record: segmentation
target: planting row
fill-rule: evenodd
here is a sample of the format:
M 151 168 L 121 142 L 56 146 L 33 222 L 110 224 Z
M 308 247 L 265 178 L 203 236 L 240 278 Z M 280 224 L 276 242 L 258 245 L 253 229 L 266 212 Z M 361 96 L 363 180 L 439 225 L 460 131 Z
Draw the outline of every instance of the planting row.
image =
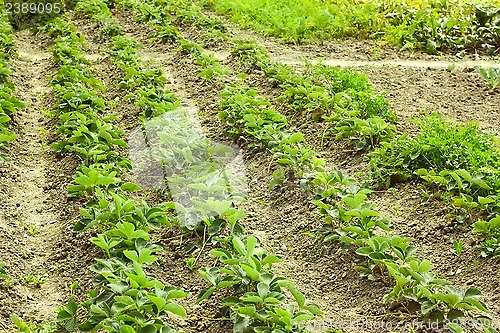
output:
M 2 6 L 0 9 L 0 164 L 10 160 L 7 151 L 9 147 L 9 141 L 14 140 L 17 136 L 8 129 L 12 115 L 25 107 L 24 103 L 14 96 L 14 84 L 9 81 L 9 76 L 13 75 L 13 71 L 9 64 L 11 57 L 15 52 L 15 46 L 12 37 L 12 28 L 9 23 L 8 18 Z M 9 279 L 5 263 L 0 261 L 0 279 Z
M 82 198 L 86 203 L 80 210 L 82 217 L 75 227 L 76 231 L 92 228 L 97 234 L 89 240 L 102 249 L 105 256 L 89 268 L 97 274 L 93 282 L 97 288 L 89 293 L 87 300 L 79 304 L 71 299 L 66 306 L 60 309 L 57 318 L 57 327 L 31 327 L 16 317 L 12 317 L 19 329 L 24 331 L 49 329 L 55 332 L 59 327 L 72 332 L 77 326 L 82 330 L 103 328 L 111 332 L 173 332 L 173 328 L 163 319 L 168 312 L 186 316 L 184 309 L 172 300 L 185 297 L 187 293 L 177 288 L 166 285 L 147 274 L 146 268 L 157 260 L 156 254 L 162 248 L 150 241 L 150 230 L 169 224 L 165 208 L 161 206 L 150 207 L 146 202 L 132 200 L 127 193 L 138 189 L 137 185 L 125 182 L 120 178 L 131 166 L 130 160 L 119 152 L 120 147 L 127 148 L 122 132 L 114 124 L 117 118 L 106 115 L 106 103 L 99 95 L 104 89 L 103 84 L 89 73 L 89 62 L 84 58 L 85 41 L 72 24 L 64 18 L 57 18 L 41 29 L 54 38 L 55 45 L 51 48 L 53 59 L 59 68 L 51 84 L 56 92 L 59 107 L 52 112 L 59 119 L 57 132 L 62 139 L 52 147 L 61 154 L 74 153 L 82 161 L 76 172 L 73 183 L 68 188 L 68 194 Z
M 350 246 L 361 256 L 367 259 L 364 272 L 373 278 L 377 275 L 386 275 L 392 278 L 396 285 L 392 291 L 384 299 L 392 301 L 416 302 L 420 307 L 420 314 L 425 317 L 452 320 L 468 315 L 473 315 L 475 311 L 487 311 L 485 305 L 477 299 L 480 293 L 477 289 L 471 288 L 464 292 L 452 286 L 447 282 L 437 278 L 429 261 L 414 257 L 416 248 L 409 244 L 412 239 L 395 236 L 383 237 L 375 236 L 375 229 L 380 228 L 387 231 L 391 230 L 387 219 L 381 218 L 374 205 L 366 201 L 370 190 L 338 171 L 328 172 L 321 171 L 321 159 L 310 174 L 306 174 L 303 183 L 315 192 L 316 196 L 314 202 L 325 216 L 325 226 L 322 230 L 326 241 L 335 240 Z M 238 86 L 228 81 L 227 77 L 222 75 L 215 83 L 226 88 L 221 95 L 223 99 L 220 105 L 223 110 L 220 116 L 230 124 L 232 133 L 250 135 L 260 144 L 267 147 L 275 155 L 277 150 L 288 151 L 287 147 L 279 140 L 272 141 L 273 137 L 280 137 L 279 131 L 286 133 L 286 119 L 274 110 L 268 107 L 269 103 L 259 96 L 256 90 Z M 213 66 L 217 68 L 221 66 L 216 60 L 201 52 L 202 47 L 190 42 L 190 53 L 201 67 L 200 74 Z M 162 21 L 164 26 L 170 26 L 170 18 L 158 15 L 153 18 L 157 26 Z M 459 327 L 450 323 L 450 327 L 458 331 Z M 181 45 L 186 45 L 187 41 L 180 39 Z

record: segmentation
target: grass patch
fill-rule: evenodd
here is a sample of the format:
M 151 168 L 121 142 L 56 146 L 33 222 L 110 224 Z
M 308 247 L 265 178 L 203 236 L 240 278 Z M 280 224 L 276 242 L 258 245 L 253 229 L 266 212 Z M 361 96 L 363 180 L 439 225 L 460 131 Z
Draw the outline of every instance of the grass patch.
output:
M 232 21 L 244 28 L 249 28 L 266 35 L 280 37 L 284 42 L 303 43 L 314 40 L 327 40 L 351 37 L 362 39 L 382 39 L 402 48 L 411 49 L 422 49 L 433 55 L 441 50 L 463 51 L 468 50 L 481 50 L 488 53 L 498 53 L 500 45 L 500 0 L 476 1 L 440 0 L 356 0 L 352 1 L 342 0 L 276 0 L 272 1 L 262 0 L 201 0 L 201 4 L 221 14 L 230 16 Z

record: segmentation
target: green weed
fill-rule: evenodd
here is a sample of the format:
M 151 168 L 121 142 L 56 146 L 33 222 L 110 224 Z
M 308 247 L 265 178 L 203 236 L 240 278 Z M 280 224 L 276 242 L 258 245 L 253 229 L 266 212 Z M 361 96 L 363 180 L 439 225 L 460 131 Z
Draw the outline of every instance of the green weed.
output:
M 428 169 L 437 173 L 447 170 L 463 169 L 476 176 L 484 179 L 488 187 L 494 190 L 500 188 L 500 149 L 497 139 L 492 135 L 480 129 L 478 123 L 472 122 L 466 125 L 454 123 L 435 113 L 417 120 L 420 130 L 416 137 L 412 138 L 406 133 L 390 142 L 382 142 L 380 148 L 369 154 L 370 160 L 371 177 L 378 186 L 387 186 L 392 182 L 411 177 L 413 172 L 419 169 Z

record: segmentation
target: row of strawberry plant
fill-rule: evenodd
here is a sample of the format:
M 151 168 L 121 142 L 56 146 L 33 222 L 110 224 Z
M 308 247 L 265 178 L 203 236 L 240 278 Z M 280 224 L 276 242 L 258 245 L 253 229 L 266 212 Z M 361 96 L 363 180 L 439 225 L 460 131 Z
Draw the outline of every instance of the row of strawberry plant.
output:
M 8 156 L 4 153 L 8 148 L 8 142 L 16 138 L 15 134 L 8 130 L 8 126 L 11 121 L 11 116 L 25 106 L 19 99 L 14 96 L 14 84 L 9 81 L 9 76 L 13 75 L 13 70 L 10 65 L 10 58 L 15 52 L 15 46 L 12 37 L 12 28 L 9 22 L 8 17 L 2 5 L 0 9 L 0 93 L 0 162 L 7 160 Z
M 306 69 L 303 75 L 288 66 L 271 60 L 266 50 L 260 46 L 253 40 L 234 40 L 232 52 L 245 65 L 262 70 L 268 78 L 269 82 L 284 91 L 279 98 L 287 101 L 290 108 L 302 114 L 310 114 L 313 120 L 326 120 L 335 123 L 332 131 L 338 139 L 349 138 L 357 150 L 369 150 L 377 146 L 382 142 L 390 141 L 396 134 L 396 128 L 393 123 L 397 118 L 389 109 L 388 101 L 381 95 L 375 93 L 365 76 L 348 69 L 340 69 L 322 64 L 306 63 Z
M 98 234 L 90 241 L 103 250 L 105 258 L 98 260 L 89 268 L 98 275 L 93 279 L 97 289 L 90 292 L 87 300 L 80 304 L 73 300 L 60 310 L 57 319 L 58 323 L 68 331 L 73 331 L 82 318 L 84 322 L 78 326 L 80 330 L 103 329 L 112 332 L 174 332 L 164 318 L 169 312 L 185 316 L 185 309 L 171 300 L 184 297 L 188 294 L 177 288 L 166 285 L 147 274 L 146 267 L 157 261 L 156 253 L 162 248 L 150 240 L 150 231 L 170 223 L 166 210 L 162 205 L 151 207 L 145 202 L 132 200 L 126 193 L 138 190 L 137 185 L 123 181 L 120 176 L 132 166 L 130 160 L 119 152 L 120 147 L 125 149 L 127 145 L 123 138 L 124 132 L 115 127 L 116 117 L 107 116 L 105 101 L 98 95 L 104 88 L 103 83 L 92 76 L 84 53 L 85 45 L 84 39 L 70 22 L 62 18 L 57 18 L 42 29 L 56 40 L 51 50 L 54 61 L 59 68 L 52 82 L 58 101 L 58 109 L 53 112 L 59 119 L 58 133 L 62 139 L 52 147 L 62 154 L 75 152 L 81 161 L 72 184 L 68 186 L 69 195 L 79 197 L 87 202 L 80 210 L 82 217 L 75 227 L 75 232 L 92 228 Z M 86 314 L 79 319 L 79 308 L 86 308 Z
M 319 206 L 322 213 L 326 215 L 325 220 L 329 222 L 338 219 L 336 229 L 332 223 L 327 223 L 323 231 L 325 240 L 338 240 L 347 245 L 352 245 L 358 254 L 369 259 L 363 270 L 366 275 L 375 278 L 375 271 L 387 272 L 396 284 L 392 291 L 384 298 L 388 301 L 400 301 L 405 300 L 419 304 L 421 316 L 453 320 L 463 317 L 467 311 L 487 311 L 485 305 L 477 299 L 480 293 L 476 288 L 470 288 L 464 292 L 437 278 L 429 261 L 419 259 L 414 256 L 416 248 L 410 245 L 411 239 L 397 236 L 389 237 L 375 236 L 374 229 L 378 227 L 387 231 L 391 230 L 387 219 L 379 218 L 379 212 L 375 210 L 374 204 L 365 201 L 369 190 L 360 186 L 354 180 L 337 171 L 330 173 L 320 172 L 311 175 L 309 181 L 321 199 L 313 202 Z M 228 90 L 222 105 L 233 105 L 231 111 L 238 110 L 231 119 L 232 131 L 240 131 L 246 122 L 253 117 L 253 110 L 261 109 L 257 114 L 266 120 L 266 101 L 259 97 L 254 90 L 246 96 L 235 93 L 234 86 L 229 85 L 233 90 Z M 194 47 L 196 59 L 202 58 L 200 47 Z M 267 120 L 276 119 L 279 127 L 281 120 L 274 115 Z M 265 136 L 255 136 L 266 145 Z M 332 197 L 339 200 L 329 205 L 328 200 Z M 213 275 L 208 275 L 214 285 L 217 280 Z M 460 330 L 454 324 L 450 323 L 451 329 Z M 227 258 L 227 254 L 215 252 L 222 257 Z M 253 131 L 264 127 L 254 126 Z M 221 115 L 227 118 L 227 110 Z M 337 187 L 337 182 L 343 186 Z
M 447 322 L 452 330 L 458 332 L 462 329 L 457 325 L 468 317 L 479 322 L 484 319 L 484 313 L 488 311 L 486 305 L 478 299 L 482 293 L 476 288 L 470 287 L 465 291 L 458 289 L 445 280 L 439 278 L 430 261 L 421 259 L 416 256 L 417 247 L 411 245 L 412 239 L 395 235 L 389 236 L 378 236 L 392 231 L 389 219 L 381 216 L 375 205 L 366 199 L 372 191 L 337 170 L 330 172 L 320 172 L 309 176 L 311 187 L 317 197 L 313 202 L 319 209 L 324 218 L 325 224 L 319 232 L 324 242 L 336 241 L 350 248 L 363 259 L 358 267 L 362 274 L 375 281 L 387 277 L 395 283 L 392 290 L 384 296 L 384 301 L 397 302 L 409 305 L 417 305 L 419 315 L 428 320 L 443 323 Z
M 210 170 L 221 168 L 210 161 L 217 158 L 215 154 L 207 155 L 208 151 L 227 153 L 227 147 L 212 144 L 205 138 L 193 133 L 193 123 L 185 113 L 175 118 L 176 126 L 170 123 L 165 129 L 165 119 L 159 119 L 161 129 L 156 134 L 159 138 L 162 149 L 167 149 L 172 142 L 189 141 L 197 143 L 189 146 L 190 153 L 187 157 L 182 151 L 173 149 L 174 155 L 167 160 L 160 158 L 168 170 L 167 174 L 177 174 L 179 169 L 183 170 L 183 180 L 192 185 L 186 189 L 194 203 L 194 207 L 185 207 L 176 201 L 175 208 L 181 210 L 186 217 L 195 214 L 196 220 L 185 220 L 183 226 L 190 230 L 203 229 L 207 237 L 223 247 L 210 251 L 227 266 L 220 268 L 201 269 L 200 274 L 212 285 L 200 292 L 197 302 L 201 302 L 218 289 L 232 288 L 233 293 L 222 301 L 223 306 L 230 309 L 235 332 L 242 332 L 252 328 L 265 332 L 280 328 L 284 332 L 292 332 L 297 326 L 303 330 L 303 322 L 322 314 L 315 305 L 306 303 L 304 297 L 291 282 L 272 273 L 272 264 L 281 261 L 278 257 L 270 255 L 260 246 L 254 236 L 244 236 L 239 220 L 244 216 L 244 211 L 233 207 L 236 198 L 232 195 L 214 199 L 218 188 L 227 186 L 225 178 L 217 171 Z M 287 304 L 284 289 L 291 291 L 298 306 Z M 195 184 L 190 181 L 194 178 L 186 170 L 191 170 L 194 164 L 197 175 Z M 222 227 L 230 226 L 230 236 L 222 237 Z M 168 179 L 179 184 L 178 176 Z
M 231 225 L 231 237 L 218 238 L 220 243 L 235 245 L 226 247 L 228 253 L 233 252 L 235 260 L 240 249 L 239 245 L 245 243 L 252 247 L 246 255 L 246 261 L 232 263 L 233 271 L 239 273 L 240 283 L 246 286 L 246 290 L 249 294 L 242 295 L 236 294 L 232 299 L 234 304 L 224 303 L 238 319 L 234 318 L 236 332 L 246 327 L 260 327 L 261 331 L 266 325 L 270 330 L 281 326 L 285 332 L 290 332 L 302 322 L 312 318 L 320 313 L 316 306 L 306 303 L 302 294 L 296 290 L 291 282 L 272 274 L 270 267 L 273 262 L 278 262 L 279 258 L 269 255 L 267 260 L 261 261 L 267 255 L 264 249 L 258 247 L 256 239 L 252 236 L 244 237 L 242 228 L 237 221 L 244 215 L 243 211 L 232 208 L 234 198 L 228 198 L 224 200 L 215 200 L 202 195 L 201 191 L 214 192 L 196 183 L 198 191 L 194 195 L 191 190 L 190 195 L 196 199 L 198 212 L 204 215 L 203 221 L 210 235 L 220 232 L 222 225 Z M 203 161 L 212 160 L 214 156 L 206 156 L 208 150 L 226 150 L 220 144 L 210 149 L 211 144 L 193 133 L 192 122 L 184 112 L 176 115 L 174 124 L 165 127 L 166 119 L 159 117 L 148 122 L 145 127 L 159 130 L 154 135 L 160 139 L 162 149 L 166 149 L 169 143 L 182 141 L 184 137 L 192 142 L 194 137 L 198 137 L 195 145 L 189 145 L 190 153 L 189 158 L 179 151 L 172 150 L 176 154 L 174 158 L 177 168 L 180 164 L 182 169 L 189 169 L 189 164 L 193 164 L 193 160 Z M 133 47 L 125 48 L 128 52 L 121 52 L 116 42 L 111 51 L 116 57 L 118 66 L 126 73 L 140 73 L 136 52 Z M 142 83 L 139 88 L 126 85 L 120 87 L 133 91 L 128 96 L 139 100 L 138 105 L 144 107 L 153 107 L 159 110 L 165 109 L 161 102 L 153 100 L 151 96 L 158 96 L 150 90 L 146 90 Z M 266 306 L 262 308 L 260 303 L 251 304 L 246 302 L 251 290 L 260 291 Z M 292 304 L 285 305 L 286 298 L 281 288 L 290 289 L 299 306 L 297 311 Z M 237 284 L 235 279 L 229 277 L 218 282 L 214 289 L 227 288 Z M 213 169 L 213 165 L 207 166 L 206 163 L 196 163 L 198 174 L 201 167 L 205 173 Z M 160 157 L 160 161 L 167 168 L 171 168 L 172 156 L 166 161 Z M 198 301 L 205 299 L 212 293 L 204 291 L 200 296 Z M 268 295 L 261 293 L 268 284 Z M 120 45 L 129 43 L 122 37 Z M 185 224 L 188 229 L 192 229 L 193 225 Z M 203 181 L 204 177 L 198 177 L 196 181 Z M 213 183 L 215 177 L 210 177 L 209 182 Z M 170 110 L 169 114 L 174 114 L 176 110 Z M 167 179 L 178 183 L 178 179 Z M 179 209 L 179 203 L 175 203 L 175 208 Z M 248 283 L 249 277 L 254 283 Z M 243 297 L 239 302 L 237 296 Z M 258 305 L 258 312 L 254 307 Z M 212 175 L 214 171 L 207 174 Z M 274 284 L 280 281 L 279 285 Z

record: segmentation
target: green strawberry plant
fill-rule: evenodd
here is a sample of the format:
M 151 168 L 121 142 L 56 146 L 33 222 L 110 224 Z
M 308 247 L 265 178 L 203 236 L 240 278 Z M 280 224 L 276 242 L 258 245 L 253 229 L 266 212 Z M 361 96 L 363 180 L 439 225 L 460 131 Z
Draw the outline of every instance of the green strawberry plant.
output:
M 88 167 L 83 167 L 76 171 L 73 182 L 76 184 L 70 184 L 68 187 L 68 194 L 71 196 L 83 196 L 89 198 L 94 198 L 96 195 L 96 189 L 101 187 L 101 190 L 114 191 L 118 188 L 118 184 L 120 183 L 120 179 L 115 176 L 119 173 L 115 169 L 115 165 L 95 165 L 95 164 Z
M 424 260 L 414 259 L 404 264 L 397 264 L 386 261 L 386 266 L 391 276 L 395 279 L 396 285 L 392 291 L 384 297 L 387 301 L 401 298 L 420 303 L 421 307 L 420 311 L 421 315 L 442 320 L 446 319 L 453 320 L 463 317 L 470 311 L 488 312 L 486 305 L 478 299 L 481 294 L 481 292 L 475 288 L 469 288 L 465 292 L 452 286 L 446 281 L 436 278 L 432 270 L 431 262 Z
M 384 141 L 388 141 L 396 135 L 396 127 L 379 117 L 368 118 L 366 120 L 355 117 L 343 119 L 336 124 L 335 129 L 337 139 L 350 138 L 351 142 L 354 144 L 356 149 L 365 151 L 374 148 L 379 145 L 380 142 Z
M 481 249 L 481 254 L 483 257 L 492 256 L 496 256 L 500 255 L 500 216 L 497 215 L 488 221 L 483 221 L 481 220 L 476 222 L 472 225 L 475 232 L 479 233 L 485 239 L 479 246 Z
M 233 332 L 245 332 L 249 330 L 256 332 L 306 332 L 304 322 L 322 314 L 317 306 L 306 302 L 305 298 L 294 286 L 292 282 L 272 274 L 272 265 L 281 261 L 278 257 L 269 254 L 259 246 L 258 239 L 251 235 L 243 239 L 233 236 L 227 248 L 212 249 L 211 254 L 217 257 L 221 263 L 225 264 L 224 268 L 200 268 L 200 273 L 211 286 L 200 291 L 198 296 L 197 303 L 206 299 L 219 289 L 229 288 L 233 289 L 233 295 L 222 299 L 222 305 L 230 310 L 230 315 L 234 325 Z M 285 288 L 291 293 L 297 303 L 298 307 L 292 304 L 286 304 Z
M 117 223 L 124 222 L 132 223 L 137 227 L 141 228 L 147 231 L 151 228 L 158 228 L 163 225 L 170 226 L 171 224 L 169 219 L 165 213 L 166 209 L 159 205 L 151 207 L 144 201 L 137 203 L 133 200 L 128 198 L 121 194 L 110 192 L 112 200 L 108 201 L 106 196 L 99 188 L 96 189 L 97 199 L 96 203 L 86 208 L 80 208 L 81 218 L 74 228 L 75 231 L 81 231 L 96 226 L 100 230 L 105 230 L 110 227 L 114 227 Z

